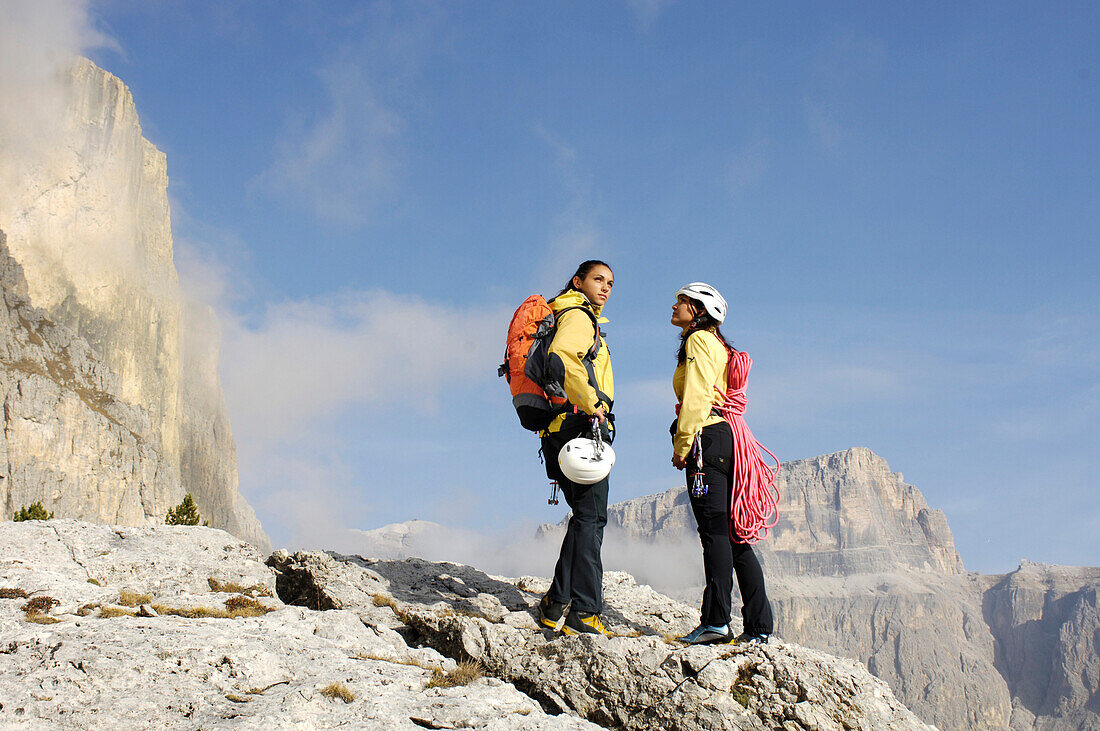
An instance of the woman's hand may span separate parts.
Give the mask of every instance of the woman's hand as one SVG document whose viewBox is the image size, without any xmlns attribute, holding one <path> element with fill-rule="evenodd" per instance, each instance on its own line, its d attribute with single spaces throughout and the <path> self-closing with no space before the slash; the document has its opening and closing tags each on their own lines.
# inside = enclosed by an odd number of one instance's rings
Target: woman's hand
<svg viewBox="0 0 1100 731">
<path fill-rule="evenodd" d="M 686 468 L 687 458 L 674 454 L 672 458 L 672 465 L 678 470 L 682 470 Z"/>
</svg>

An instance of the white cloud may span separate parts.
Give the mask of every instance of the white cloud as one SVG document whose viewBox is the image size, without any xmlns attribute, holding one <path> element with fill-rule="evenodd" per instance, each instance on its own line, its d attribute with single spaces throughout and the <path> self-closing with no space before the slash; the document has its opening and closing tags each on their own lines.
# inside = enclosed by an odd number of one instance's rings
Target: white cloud
<svg viewBox="0 0 1100 731">
<path fill-rule="evenodd" d="M 321 70 L 320 77 L 328 98 L 328 106 L 318 118 L 307 122 L 297 120 L 277 146 L 274 163 L 256 181 L 284 200 L 301 204 L 312 209 L 318 218 L 341 224 L 356 224 L 369 220 L 380 205 L 393 199 L 403 173 L 401 133 L 404 122 L 400 115 L 380 101 L 377 88 L 359 65 L 350 60 L 340 60 Z"/>
<path fill-rule="evenodd" d="M 5 164 L 0 167 L 0 196 L 12 198 L 8 191 L 21 184 L 27 160 L 37 162 L 55 150 L 62 135 L 68 88 L 62 77 L 64 71 L 75 58 L 97 47 L 118 47 L 114 42 L 95 28 L 87 0 L 5 0 L 0 28 L 0 146 Z"/>
<path fill-rule="evenodd" d="M 651 28 L 658 18 L 676 0 L 627 0 L 627 5 L 634 14 L 642 30 L 647 31 Z"/>
<path fill-rule="evenodd" d="M 398 206 L 409 155 L 404 135 L 407 119 L 421 108 L 416 79 L 425 60 L 438 51 L 440 30 L 444 25 L 443 11 L 431 5 L 392 6 L 381 3 L 332 21 L 354 39 L 341 45 L 317 72 L 326 102 L 314 116 L 303 116 L 299 109 L 291 110 L 283 135 L 276 143 L 273 163 L 253 181 L 253 187 L 269 192 L 283 201 L 310 209 L 322 221 L 342 225 L 361 225 L 371 222 L 387 206 Z"/>
<path fill-rule="evenodd" d="M 256 327 L 235 319 L 226 325 L 221 371 L 236 431 L 272 439 L 296 432 L 306 424 L 356 406 L 399 403 L 410 409 L 432 409 L 439 391 L 446 386 L 489 374 L 498 356 L 498 335 L 506 329 L 508 313 L 496 310 L 466 309 L 429 303 L 419 298 L 382 291 L 347 293 L 270 305 Z"/>
<path fill-rule="evenodd" d="M 540 279 L 534 284 L 539 290 L 555 293 L 583 260 L 595 259 L 609 260 L 608 248 L 595 221 L 595 198 L 592 182 L 581 166 L 577 150 L 566 141 L 539 124 L 534 131 L 554 153 L 554 164 L 568 198 L 566 207 L 556 218 L 548 245 L 537 267 Z"/>
</svg>

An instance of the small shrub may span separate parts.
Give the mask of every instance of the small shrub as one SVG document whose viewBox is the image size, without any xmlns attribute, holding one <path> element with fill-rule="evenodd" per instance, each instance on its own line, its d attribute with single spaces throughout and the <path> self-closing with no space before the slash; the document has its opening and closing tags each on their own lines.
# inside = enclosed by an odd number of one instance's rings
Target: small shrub
<svg viewBox="0 0 1100 731">
<path fill-rule="evenodd" d="M 241 704 L 250 702 L 251 699 L 235 694 L 226 694 L 226 699 L 232 702 Z"/>
<path fill-rule="evenodd" d="M 326 698 L 335 699 L 339 699 L 349 704 L 355 700 L 355 695 L 345 686 L 341 683 L 335 682 L 321 689 L 320 694 Z"/>
<path fill-rule="evenodd" d="M 97 586 L 102 587 L 102 585 L 97 579 L 89 577 L 86 582 Z"/>
<path fill-rule="evenodd" d="M 165 520 L 165 525 L 174 525 L 197 526 L 201 521 L 204 526 L 209 526 L 209 521 L 202 521 L 201 517 L 190 493 L 187 493 L 179 505 L 168 511 Z"/>
<path fill-rule="evenodd" d="M 433 669 L 426 688 L 439 687 L 445 688 L 447 687 L 464 686 L 484 676 L 484 669 L 481 664 L 475 661 L 464 661 L 459 663 L 455 670 L 445 673 L 437 668 Z"/>
<path fill-rule="evenodd" d="M 49 614 L 52 608 L 61 602 L 51 597 L 42 594 L 31 599 L 21 608 L 27 615 L 38 614 Z"/>
<path fill-rule="evenodd" d="M 52 511 L 47 512 L 41 501 L 37 501 L 28 506 L 25 506 L 15 513 L 13 517 L 13 522 L 21 522 L 31 520 L 47 520 L 55 518 Z"/>
<path fill-rule="evenodd" d="M 120 590 L 119 604 L 130 607 L 134 607 L 146 604 L 152 601 L 152 596 L 148 594 L 141 594 L 127 590 Z"/>
<path fill-rule="evenodd" d="M 26 591 L 18 587 L 10 588 L 6 587 L 4 588 L 0 588 L 0 599 L 8 599 L 27 598 L 28 595 Z"/>
</svg>

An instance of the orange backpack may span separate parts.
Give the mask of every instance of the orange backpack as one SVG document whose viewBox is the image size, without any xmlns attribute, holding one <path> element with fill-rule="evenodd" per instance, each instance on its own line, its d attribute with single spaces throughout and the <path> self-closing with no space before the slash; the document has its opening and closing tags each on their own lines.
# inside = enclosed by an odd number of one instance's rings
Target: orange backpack
<svg viewBox="0 0 1100 731">
<path fill-rule="evenodd" d="M 566 308 L 556 314 L 542 295 L 535 294 L 527 297 L 515 312 L 508 329 L 504 362 L 498 367 L 498 376 L 505 377 L 509 384 L 513 403 L 523 427 L 534 432 L 546 429 L 555 416 L 567 408 L 567 399 L 563 384 L 549 372 L 549 348 L 556 330 L 558 317 L 572 309 L 581 309 L 592 318 L 596 334 L 593 346 L 585 356 L 585 361 L 594 359 L 599 349 L 599 328 L 595 315 L 586 308 L 578 306 Z"/>
</svg>

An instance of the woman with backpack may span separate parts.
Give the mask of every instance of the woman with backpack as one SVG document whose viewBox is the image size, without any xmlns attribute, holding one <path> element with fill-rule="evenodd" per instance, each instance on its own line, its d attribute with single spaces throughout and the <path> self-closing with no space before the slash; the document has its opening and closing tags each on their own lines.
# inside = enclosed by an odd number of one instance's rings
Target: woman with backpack
<svg viewBox="0 0 1100 731">
<path fill-rule="evenodd" d="M 608 321 L 600 315 L 613 287 L 613 272 L 606 263 L 596 260 L 582 262 L 563 289 L 548 303 L 555 314 L 556 329 L 549 347 L 548 367 L 555 381 L 563 385 L 568 402 L 540 434 L 547 475 L 558 484 L 572 512 L 563 541 L 550 588 L 539 604 L 539 619 L 544 626 L 570 634 L 584 633 L 607 634 L 599 615 L 602 609 L 602 538 L 607 519 L 608 477 L 591 484 L 579 484 L 568 479 L 559 467 L 558 454 L 570 439 L 591 435 L 594 423 L 605 442 L 610 443 L 614 436 L 612 409 L 614 389 L 610 355 L 599 326 Z"/>
<path fill-rule="evenodd" d="M 692 645 L 725 642 L 766 643 L 773 630 L 773 616 L 765 588 L 763 574 L 751 544 L 775 522 L 769 514 L 746 528 L 733 516 L 744 504 L 743 498 L 761 494 L 762 485 L 769 499 L 775 475 L 760 458 L 758 445 L 740 417 L 744 410 L 744 380 L 752 363 L 747 354 L 734 350 L 718 327 L 725 319 L 728 305 L 716 288 L 696 281 L 678 290 L 670 323 L 682 330 L 672 386 L 678 400 L 677 417 L 670 430 L 673 437 L 673 466 L 686 472 L 690 500 L 702 546 L 705 581 L 699 626 L 680 640 Z M 732 579 L 735 572 L 742 601 L 743 633 L 735 638 L 730 628 Z M 759 515 L 759 506 L 750 506 L 748 512 Z"/>
</svg>

